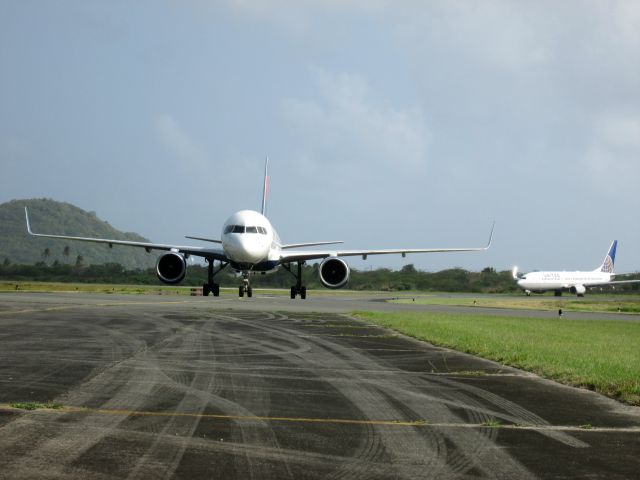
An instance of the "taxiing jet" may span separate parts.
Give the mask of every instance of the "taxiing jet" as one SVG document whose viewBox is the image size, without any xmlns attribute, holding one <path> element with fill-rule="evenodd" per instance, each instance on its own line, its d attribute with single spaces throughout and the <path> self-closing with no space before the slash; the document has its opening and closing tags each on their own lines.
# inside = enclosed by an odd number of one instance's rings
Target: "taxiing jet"
<svg viewBox="0 0 640 480">
<path fill-rule="evenodd" d="M 617 246 L 617 240 L 614 239 L 601 265 L 593 271 L 540 271 L 532 272 L 519 276 L 518 267 L 514 267 L 512 274 L 518 285 L 528 296 L 532 293 L 543 293 L 547 291 L 554 291 L 556 296 L 560 296 L 564 290 L 583 298 L 587 288 L 599 286 L 633 283 L 639 283 L 640 280 L 631 280 L 615 281 L 614 265 Z"/>
<path fill-rule="evenodd" d="M 28 233 L 33 236 L 101 243 L 143 248 L 148 252 L 153 250 L 166 251 L 157 259 L 156 272 L 159 280 L 167 284 L 176 284 L 182 281 L 186 275 L 187 265 L 186 259 L 190 256 L 202 257 L 208 262 L 208 280 L 203 286 L 203 294 L 218 296 L 220 287 L 214 280 L 215 275 L 228 266 L 242 275 L 243 281 L 238 295 L 252 297 L 253 291 L 250 282 L 250 273 L 269 272 L 281 267 L 289 271 L 295 279 L 295 285 L 291 286 L 290 295 L 293 300 L 299 294 L 301 299 L 306 299 L 306 288 L 302 283 L 302 265 L 311 260 L 322 260 L 319 269 L 319 279 L 323 286 L 332 289 L 342 288 L 347 283 L 350 273 L 348 265 L 342 257 L 359 256 L 366 260 L 369 255 L 396 254 L 404 256 L 409 253 L 480 251 L 490 248 L 493 232 L 492 227 L 488 243 L 485 247 L 462 248 L 357 250 L 304 250 L 303 247 L 344 243 L 340 241 L 326 241 L 290 244 L 282 243 L 277 233 L 265 215 L 268 192 L 268 161 L 265 161 L 264 181 L 261 212 L 246 210 L 239 211 L 230 216 L 223 226 L 220 239 L 186 236 L 186 238 L 221 245 L 217 248 L 165 244 L 35 233 L 31 229 L 27 208 L 25 212 Z"/>
</svg>

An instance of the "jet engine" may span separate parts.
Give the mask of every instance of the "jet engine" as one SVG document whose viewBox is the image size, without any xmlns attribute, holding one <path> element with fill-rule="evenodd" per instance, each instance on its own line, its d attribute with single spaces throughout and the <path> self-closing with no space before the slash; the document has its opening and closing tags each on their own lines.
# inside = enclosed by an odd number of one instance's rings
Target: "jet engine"
<svg viewBox="0 0 640 480">
<path fill-rule="evenodd" d="M 350 270 L 346 262 L 339 258 L 331 257 L 326 259 L 320 264 L 319 271 L 319 277 L 322 284 L 324 286 L 331 289 L 337 289 L 343 287 L 348 281 Z"/>
<path fill-rule="evenodd" d="M 570 292 L 574 294 L 577 294 L 577 296 L 584 296 L 584 295 L 586 291 L 586 287 L 583 285 L 575 285 L 570 288 Z"/>
<path fill-rule="evenodd" d="M 176 284 L 182 281 L 186 274 L 186 262 L 184 257 L 182 254 L 174 252 L 170 252 L 160 256 L 157 262 L 156 271 L 158 278 L 163 282 L 167 284 Z"/>
</svg>

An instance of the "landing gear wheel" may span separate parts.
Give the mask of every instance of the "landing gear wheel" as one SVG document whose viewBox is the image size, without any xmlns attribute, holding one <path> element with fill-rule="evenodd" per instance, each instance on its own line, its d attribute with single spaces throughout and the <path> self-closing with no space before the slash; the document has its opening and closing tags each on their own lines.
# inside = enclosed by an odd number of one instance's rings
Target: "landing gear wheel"
<svg viewBox="0 0 640 480">
<path fill-rule="evenodd" d="M 291 299 L 295 299 L 297 294 L 297 290 L 295 286 L 292 286 L 290 291 L 290 295 Z"/>
<path fill-rule="evenodd" d="M 205 283 L 204 285 L 203 283 L 203 296 L 208 296 L 211 290 L 210 289 L 209 284 Z"/>
<path fill-rule="evenodd" d="M 247 293 L 247 297 L 251 298 L 252 296 L 253 290 L 252 292 L 252 288 L 250 285 L 249 287 L 247 287 L 246 291 Z"/>
<path fill-rule="evenodd" d="M 212 291 L 213 295 L 213 296 L 218 297 L 220 294 L 220 288 L 219 284 L 213 284 L 211 291 Z"/>
<path fill-rule="evenodd" d="M 306 288 L 307 287 L 303 286 L 301 287 L 300 288 L 300 298 L 302 299 L 306 299 Z"/>
<path fill-rule="evenodd" d="M 244 297 L 244 295 L 245 291 L 244 286 L 240 286 L 239 289 L 239 297 Z"/>
</svg>

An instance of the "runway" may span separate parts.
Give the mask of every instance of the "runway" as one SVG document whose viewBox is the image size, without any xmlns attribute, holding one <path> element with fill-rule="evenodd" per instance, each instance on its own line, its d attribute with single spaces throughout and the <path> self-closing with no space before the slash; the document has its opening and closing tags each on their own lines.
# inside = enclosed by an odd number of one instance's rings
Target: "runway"
<svg viewBox="0 0 640 480">
<path fill-rule="evenodd" d="M 488 478 L 530 479 L 539 478 L 636 478 L 640 467 L 640 416 L 637 410 L 591 392 L 566 387 L 499 364 L 413 340 L 348 317 L 343 312 L 405 307 L 349 297 L 318 297 L 296 302 L 284 297 L 220 298 L 75 294 L 8 293 L 0 295 L 0 478 L 65 478 L 69 479 L 164 478 L 343 479 Z M 62 408 L 26 412 L 8 406 L 13 401 L 57 402 Z"/>
</svg>

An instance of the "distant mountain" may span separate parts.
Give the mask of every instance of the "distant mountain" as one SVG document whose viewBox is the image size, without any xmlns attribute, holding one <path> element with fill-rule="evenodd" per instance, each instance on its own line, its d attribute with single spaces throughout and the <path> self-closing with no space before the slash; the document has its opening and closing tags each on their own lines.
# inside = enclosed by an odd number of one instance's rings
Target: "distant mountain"
<svg viewBox="0 0 640 480">
<path fill-rule="evenodd" d="M 124 233 L 112 227 L 109 223 L 98 218 L 94 212 L 87 212 L 71 204 L 47 199 L 29 199 L 25 200 L 14 200 L 0 205 L 0 263 L 8 259 L 11 263 L 24 264 L 34 264 L 41 261 L 51 264 L 54 262 L 75 264 L 79 258 L 85 264 L 119 263 L 128 269 L 149 267 L 155 265 L 156 255 L 146 253 L 144 249 L 113 245 L 112 249 L 107 245 L 57 239 L 42 238 L 29 236 L 26 230 L 24 207 L 28 207 L 32 230 L 38 233 L 44 233 L 140 241 L 150 241 L 135 233 Z"/>
</svg>

